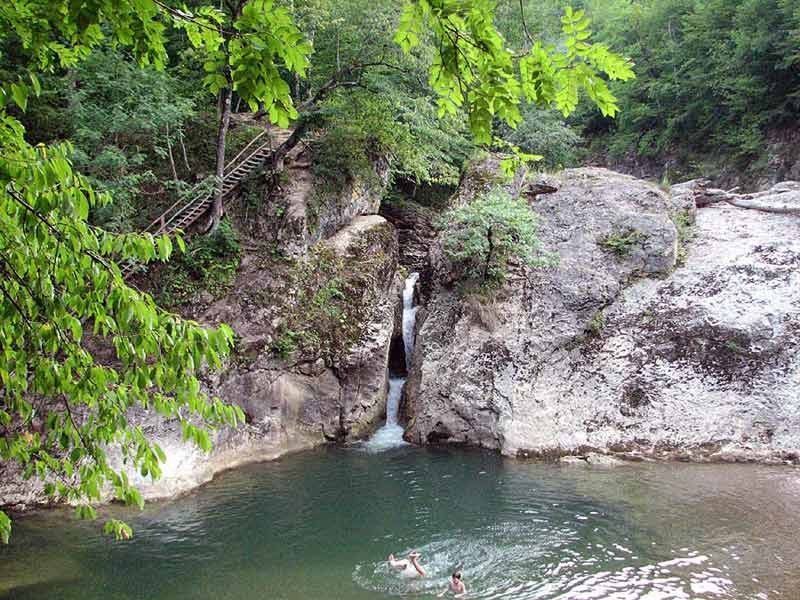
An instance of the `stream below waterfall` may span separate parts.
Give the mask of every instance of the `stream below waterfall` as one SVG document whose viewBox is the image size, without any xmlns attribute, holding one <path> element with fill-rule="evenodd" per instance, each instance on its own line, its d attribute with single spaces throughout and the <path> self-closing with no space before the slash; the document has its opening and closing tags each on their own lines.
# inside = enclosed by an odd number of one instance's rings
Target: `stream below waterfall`
<svg viewBox="0 0 800 600">
<path fill-rule="evenodd" d="M 67 508 L 17 516 L 11 545 L 0 548 L 0 598 L 20 600 L 62 599 L 67 600 L 374 600 L 405 596 L 428 599 L 444 587 L 450 570 L 460 562 L 472 599 L 634 600 L 796 598 L 800 583 L 800 472 L 792 468 L 745 465 L 632 464 L 608 469 L 521 462 L 486 453 L 402 447 L 378 453 L 332 448 L 306 452 L 224 473 L 207 485 L 179 499 L 149 504 L 142 513 L 121 507 L 104 507 L 100 514 L 128 519 L 136 531 L 132 541 L 117 543 L 101 535 L 101 522 L 76 522 Z M 417 548 L 431 577 L 410 582 L 389 572 L 384 561 L 389 553 L 402 553 Z"/>
</svg>

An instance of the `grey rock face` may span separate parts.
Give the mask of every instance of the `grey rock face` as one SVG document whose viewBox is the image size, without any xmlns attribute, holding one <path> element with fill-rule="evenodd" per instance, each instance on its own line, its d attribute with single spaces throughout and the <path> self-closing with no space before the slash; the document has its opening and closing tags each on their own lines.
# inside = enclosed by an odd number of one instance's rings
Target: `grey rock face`
<svg viewBox="0 0 800 600">
<path fill-rule="evenodd" d="M 397 203 L 386 202 L 381 205 L 381 215 L 393 224 L 398 233 L 399 245 L 399 262 L 410 272 L 416 272 L 420 274 L 420 288 L 423 296 L 427 297 L 432 283 L 431 279 L 432 271 L 430 249 L 437 239 L 437 233 L 434 225 L 436 214 L 434 210 L 412 202 Z"/>
<path fill-rule="evenodd" d="M 795 459 L 800 448 L 800 363 L 797 352 L 800 339 L 800 223 L 795 218 L 727 207 L 703 209 L 696 214 L 695 235 L 683 266 L 676 269 L 676 230 L 669 216 L 693 208 L 677 193 L 675 200 L 647 183 L 601 169 L 580 169 L 563 172 L 558 193 L 539 197 L 531 206 L 540 217 L 540 236 L 548 250 L 558 255 L 558 266 L 538 272 L 515 268 L 493 305 L 476 310 L 443 285 L 436 290 L 420 329 L 408 394 L 412 419 L 406 435 L 413 442 L 469 444 L 497 449 L 508 455 L 551 457 L 597 450 L 693 459 Z M 626 253 L 612 252 L 608 241 L 623 232 L 637 232 Z M 486 327 L 485 311 L 494 312 L 493 327 Z"/>
<path fill-rule="evenodd" d="M 312 166 L 313 157 L 308 151 L 300 152 L 296 160 L 287 163 L 289 178 L 278 201 L 283 205 L 282 215 L 274 221 L 280 223 L 276 236 L 281 249 L 289 255 L 295 257 L 302 256 L 314 243 L 332 236 L 341 228 L 358 216 L 379 213 L 381 194 L 388 183 L 389 169 L 385 160 L 376 160 L 374 167 L 374 176 L 366 180 L 351 180 L 341 190 L 334 190 L 314 176 Z"/>
<path fill-rule="evenodd" d="M 176 424 L 139 416 L 136 421 L 149 423 L 151 436 L 160 443 L 168 458 L 162 479 L 157 482 L 141 479 L 136 482 L 147 498 L 169 496 L 209 480 L 215 472 L 248 462 L 273 459 L 285 453 L 336 440 L 340 441 L 360 438 L 372 431 L 384 414 L 387 389 L 387 371 L 391 338 L 394 330 L 394 310 L 399 298 L 401 282 L 397 276 L 397 241 L 393 227 L 379 215 L 358 216 L 324 243 L 337 254 L 352 260 L 355 268 L 375 271 L 366 273 L 374 288 L 363 299 L 353 298 L 354 303 L 369 297 L 375 302 L 368 307 L 369 317 L 358 340 L 336 364 L 328 364 L 322 359 L 294 363 L 292 359 L 280 360 L 267 350 L 240 364 L 233 364 L 221 374 L 214 375 L 208 382 L 209 393 L 241 407 L 247 416 L 247 424 L 235 430 L 217 432 L 212 454 L 208 457 L 180 440 L 180 430 Z M 223 306 L 236 332 L 239 321 L 229 309 L 235 305 L 232 298 L 225 298 L 211 312 Z M 258 323 L 248 322 L 241 325 L 257 338 Z M 380 255 L 383 260 L 366 262 L 358 257 Z"/>
</svg>

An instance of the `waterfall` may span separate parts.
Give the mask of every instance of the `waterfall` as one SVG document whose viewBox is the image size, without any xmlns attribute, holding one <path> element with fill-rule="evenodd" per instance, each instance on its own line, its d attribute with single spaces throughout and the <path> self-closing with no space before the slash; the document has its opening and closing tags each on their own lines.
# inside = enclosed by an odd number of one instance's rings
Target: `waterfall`
<svg viewBox="0 0 800 600">
<path fill-rule="evenodd" d="M 368 451 L 378 452 L 406 444 L 402 437 L 404 429 L 398 422 L 399 407 L 406 378 L 402 377 L 390 377 L 386 408 L 386 422 L 365 445 Z M 406 368 L 410 369 L 414 343 L 414 333 L 417 308 L 414 304 L 414 293 L 419 274 L 413 272 L 405 281 L 403 295 L 402 334 Z"/>
<path fill-rule="evenodd" d="M 405 281 L 405 285 L 403 293 L 402 335 L 403 339 L 406 369 L 410 369 L 414 343 L 414 332 L 417 308 L 414 305 L 414 293 L 417 281 L 419 277 L 419 273 L 412 273 Z"/>
</svg>

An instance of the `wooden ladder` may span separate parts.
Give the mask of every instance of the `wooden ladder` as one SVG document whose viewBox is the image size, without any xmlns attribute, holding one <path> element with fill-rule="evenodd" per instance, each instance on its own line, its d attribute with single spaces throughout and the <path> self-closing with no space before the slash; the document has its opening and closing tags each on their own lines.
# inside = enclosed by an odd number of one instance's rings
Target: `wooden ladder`
<svg viewBox="0 0 800 600">
<path fill-rule="evenodd" d="M 179 230 L 184 230 L 193 224 L 208 211 L 212 204 L 217 190 L 216 185 L 209 189 L 206 182 L 202 182 L 193 187 L 188 194 L 188 200 L 179 199 L 144 229 L 142 233 L 149 233 L 155 236 L 172 234 Z M 271 137 L 266 129 L 248 143 L 242 151 L 226 165 L 222 182 L 222 193 L 224 198 L 234 191 L 244 179 L 258 169 L 263 167 L 278 146 L 288 139 L 292 131 L 278 130 L 276 136 Z M 119 266 L 124 280 L 137 270 L 138 262 L 126 261 Z M 266 135 L 267 141 L 261 139 Z"/>
</svg>

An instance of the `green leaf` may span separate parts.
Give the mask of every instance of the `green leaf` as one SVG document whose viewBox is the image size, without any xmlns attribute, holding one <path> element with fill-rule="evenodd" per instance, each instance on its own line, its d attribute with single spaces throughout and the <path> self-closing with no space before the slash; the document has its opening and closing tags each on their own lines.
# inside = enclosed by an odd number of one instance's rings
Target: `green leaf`
<svg viewBox="0 0 800 600">
<path fill-rule="evenodd" d="M 36 96 L 41 95 L 41 84 L 36 74 L 30 71 L 29 77 L 34 90 Z"/>
<path fill-rule="evenodd" d="M 92 520 L 96 519 L 96 509 L 89 505 L 83 505 L 76 506 L 76 514 L 79 519 L 84 520 Z"/>
<path fill-rule="evenodd" d="M 12 98 L 16 105 L 24 112 L 27 108 L 27 103 L 28 99 L 29 91 L 28 87 L 22 84 L 12 83 L 10 87 L 12 92 Z"/>
<path fill-rule="evenodd" d="M 114 536 L 117 541 L 127 540 L 132 538 L 133 534 L 133 531 L 131 527 L 122 521 L 115 519 L 109 519 L 104 525 L 104 530 L 105 534 Z"/>
<path fill-rule="evenodd" d="M 8 544 L 10 537 L 12 528 L 11 521 L 7 514 L 0 509 L 0 543 L 4 544 Z"/>
</svg>

